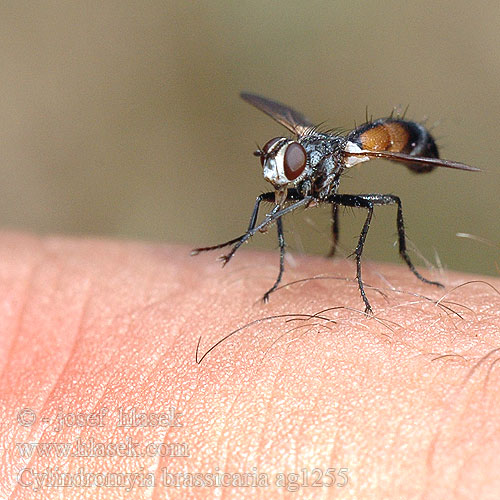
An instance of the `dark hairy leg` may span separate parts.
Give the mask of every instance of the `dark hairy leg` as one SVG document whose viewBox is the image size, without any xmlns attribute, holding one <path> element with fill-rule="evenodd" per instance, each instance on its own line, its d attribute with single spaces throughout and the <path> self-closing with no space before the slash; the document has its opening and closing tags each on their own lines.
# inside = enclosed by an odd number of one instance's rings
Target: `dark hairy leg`
<svg viewBox="0 0 500 500">
<path fill-rule="evenodd" d="M 229 253 L 221 257 L 224 266 L 229 261 L 240 246 L 251 238 L 256 232 L 265 230 L 270 225 L 275 222 L 277 226 L 277 232 L 280 251 L 280 263 L 278 276 L 273 285 L 263 296 L 263 300 L 267 302 L 271 293 L 276 289 L 281 281 L 284 270 L 285 243 L 282 220 L 283 215 L 293 211 L 302 206 L 307 206 L 313 199 L 309 196 L 303 197 L 294 189 L 288 190 L 285 202 L 296 202 L 284 208 L 280 205 L 275 205 L 272 210 L 256 228 L 256 224 L 260 203 L 263 201 L 273 202 L 275 198 L 275 192 L 265 193 L 257 197 L 247 231 L 243 235 L 223 243 L 208 247 L 197 248 L 192 251 L 190 255 L 196 255 L 200 252 L 214 250 L 228 246 L 233 245 Z"/>
<path fill-rule="evenodd" d="M 339 233 L 338 210 L 338 206 L 336 203 L 332 203 L 332 245 L 327 257 L 333 257 L 335 254 L 338 241 L 339 237 Z"/>
<path fill-rule="evenodd" d="M 255 226 L 258 215 L 259 208 L 262 201 L 273 202 L 275 198 L 275 192 L 268 192 L 262 194 L 257 197 L 252 213 L 247 231 L 252 230 Z M 240 240 L 241 236 L 216 245 L 205 247 L 196 248 L 191 251 L 191 255 L 196 255 L 201 252 L 214 250 L 226 247 L 234 244 Z"/>
<path fill-rule="evenodd" d="M 406 248 L 406 240 L 402 210 L 402 206 L 400 198 L 394 195 L 374 194 L 365 194 L 353 195 L 335 194 L 327 197 L 326 202 L 344 206 L 365 208 L 369 211 L 362 229 L 355 252 L 357 268 L 356 276 L 360 292 L 365 305 L 365 312 L 371 313 L 372 309 L 366 296 L 361 275 L 361 257 L 366 237 L 372 217 L 374 205 L 388 205 L 397 204 L 398 208 L 397 213 L 397 227 L 398 233 L 399 253 L 415 276 L 425 283 L 443 287 L 441 283 L 429 280 L 420 275 L 411 261 Z"/>
<path fill-rule="evenodd" d="M 284 271 L 285 245 L 286 247 L 285 242 L 283 230 L 283 226 L 282 219 L 280 217 L 276 220 L 278 239 L 280 253 L 279 272 L 277 277 L 272 287 L 264 294 L 263 299 L 264 302 L 268 302 L 270 294 L 278 287 L 282 279 Z"/>
</svg>

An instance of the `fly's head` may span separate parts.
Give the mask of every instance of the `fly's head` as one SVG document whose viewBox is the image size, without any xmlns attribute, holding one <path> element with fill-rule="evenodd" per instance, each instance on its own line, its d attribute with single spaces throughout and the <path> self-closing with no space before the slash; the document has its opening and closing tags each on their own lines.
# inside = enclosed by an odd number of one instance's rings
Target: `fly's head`
<svg viewBox="0 0 500 500">
<path fill-rule="evenodd" d="M 286 198 L 286 193 L 288 188 L 296 185 L 307 177 L 309 168 L 307 168 L 308 160 L 307 152 L 300 142 L 283 137 L 277 137 L 268 141 L 263 148 L 255 152 L 254 155 L 259 157 L 262 165 L 264 178 L 273 185 L 276 190 L 276 203 L 281 204 L 280 199 Z"/>
</svg>

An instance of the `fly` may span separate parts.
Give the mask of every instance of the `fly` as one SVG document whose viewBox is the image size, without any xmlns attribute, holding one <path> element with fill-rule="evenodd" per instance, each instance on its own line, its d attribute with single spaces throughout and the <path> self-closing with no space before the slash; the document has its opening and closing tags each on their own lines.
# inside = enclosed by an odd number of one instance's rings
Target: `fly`
<svg viewBox="0 0 500 500">
<path fill-rule="evenodd" d="M 300 113 L 281 103 L 250 93 L 242 92 L 242 99 L 268 115 L 290 131 L 293 137 L 280 136 L 271 139 L 253 154 L 260 159 L 265 179 L 273 185 L 274 190 L 257 196 L 247 231 L 238 237 L 217 245 L 193 249 L 192 256 L 202 252 L 232 246 L 231 250 L 221 258 L 223 265 L 227 264 L 241 245 L 246 242 L 258 231 L 265 231 L 271 224 L 276 223 L 280 253 L 279 273 L 273 285 L 263 296 L 265 303 L 281 281 L 284 270 L 285 244 L 282 217 L 299 208 L 324 203 L 332 205 L 332 245 L 329 256 L 334 256 L 339 234 L 338 206 L 365 208 L 367 215 L 354 254 L 357 266 L 356 277 L 366 313 L 371 313 L 372 309 L 365 292 L 362 277 L 361 257 L 375 206 L 396 204 L 399 253 L 415 276 L 425 283 L 442 287 L 441 283 L 426 279 L 415 268 L 407 252 L 401 198 L 391 194 L 341 194 L 337 192 L 342 174 L 355 165 L 376 158 L 383 158 L 405 165 L 414 173 L 428 173 L 437 166 L 469 171 L 479 171 L 479 169 L 462 163 L 440 159 L 435 141 L 426 128 L 419 123 L 392 116 L 367 122 L 344 135 L 321 131 Z M 258 225 L 257 220 L 260 205 L 262 201 L 275 203 L 271 211 Z"/>
</svg>

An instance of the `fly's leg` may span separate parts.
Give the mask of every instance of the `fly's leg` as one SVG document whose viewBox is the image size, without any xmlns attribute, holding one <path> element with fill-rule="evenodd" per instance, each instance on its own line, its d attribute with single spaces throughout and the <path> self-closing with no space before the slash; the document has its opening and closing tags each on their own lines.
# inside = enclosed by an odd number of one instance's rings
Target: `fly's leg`
<svg viewBox="0 0 500 500">
<path fill-rule="evenodd" d="M 258 215 L 259 208 L 262 201 L 274 202 L 274 192 L 267 192 L 269 193 L 264 193 L 258 196 L 255 203 L 250 220 L 247 232 L 252 230 L 255 226 Z M 191 255 L 196 255 L 202 252 L 214 250 L 226 247 L 227 246 L 233 245 L 239 241 L 243 237 L 241 236 L 233 239 L 216 245 L 205 247 L 196 248 L 191 251 Z"/>
<path fill-rule="evenodd" d="M 232 245 L 230 252 L 220 258 L 224 265 L 229 261 L 240 246 L 251 238 L 256 232 L 266 230 L 268 226 L 276 222 L 278 235 L 278 240 L 280 251 L 280 264 L 278 276 L 274 284 L 263 296 L 263 300 L 267 302 L 271 293 L 276 289 L 281 281 L 284 270 L 285 244 L 282 220 L 283 216 L 301 207 L 306 206 L 312 201 L 312 196 L 302 196 L 296 189 L 289 189 L 286 196 L 285 202 L 295 202 L 284 208 L 280 205 L 275 205 L 272 210 L 259 225 L 256 225 L 260 203 L 263 201 L 274 201 L 275 197 L 275 192 L 265 193 L 257 197 L 247 231 L 239 237 L 214 246 L 197 248 L 192 251 L 190 255 L 196 255 L 201 252 L 217 249 Z"/>
<path fill-rule="evenodd" d="M 397 228 L 398 234 L 399 252 L 401 256 L 415 276 L 425 283 L 443 287 L 441 283 L 424 278 L 415 268 L 407 252 L 402 206 L 400 198 L 394 195 L 372 194 L 349 195 L 339 194 L 335 194 L 327 197 L 326 202 L 342 206 L 367 208 L 368 214 L 361 232 L 355 252 L 357 268 L 356 276 L 361 295 L 365 304 L 365 312 L 371 313 L 372 309 L 366 296 L 361 275 L 361 257 L 366 237 L 372 217 L 374 205 L 388 205 L 397 204 Z"/>
<path fill-rule="evenodd" d="M 420 280 L 425 283 L 437 286 L 444 288 L 444 287 L 440 282 L 429 280 L 421 275 L 415 268 L 407 252 L 405 231 L 402 208 L 402 204 L 400 198 L 397 196 L 389 194 L 385 195 L 379 194 L 367 194 L 365 195 L 359 195 L 365 199 L 372 202 L 373 204 L 382 205 L 397 204 L 397 227 L 398 235 L 399 253 L 414 275 Z"/>
<path fill-rule="evenodd" d="M 338 210 L 338 206 L 335 202 L 332 205 L 332 245 L 330 251 L 326 257 L 333 257 L 335 254 L 338 241 L 339 237 L 339 233 Z"/>
<path fill-rule="evenodd" d="M 276 221 L 278 238 L 280 253 L 279 272 L 276 280 L 272 287 L 264 294 L 263 299 L 264 302 L 268 302 L 270 294 L 277 288 L 282 279 L 284 271 L 285 244 L 282 219 L 278 218 Z"/>
</svg>

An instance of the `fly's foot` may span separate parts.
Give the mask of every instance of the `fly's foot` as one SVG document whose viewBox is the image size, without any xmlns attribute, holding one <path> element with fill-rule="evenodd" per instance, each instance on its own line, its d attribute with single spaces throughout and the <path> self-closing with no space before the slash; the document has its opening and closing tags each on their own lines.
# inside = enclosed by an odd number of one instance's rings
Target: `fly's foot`
<svg viewBox="0 0 500 500">
<path fill-rule="evenodd" d="M 221 262 L 223 267 L 228 263 L 232 256 L 232 254 L 229 254 L 225 255 L 219 256 L 217 260 Z"/>
</svg>

